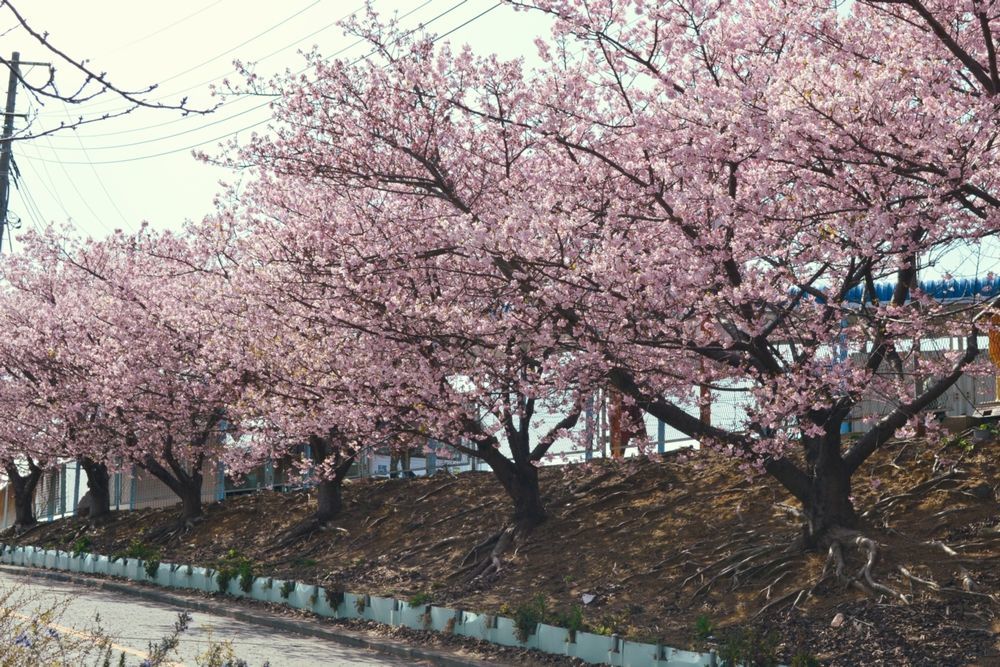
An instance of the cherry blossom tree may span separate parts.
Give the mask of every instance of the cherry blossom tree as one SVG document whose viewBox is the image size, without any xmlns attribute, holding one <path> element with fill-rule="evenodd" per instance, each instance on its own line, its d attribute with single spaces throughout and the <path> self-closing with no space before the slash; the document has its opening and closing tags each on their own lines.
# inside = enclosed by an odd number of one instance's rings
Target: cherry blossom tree
<svg viewBox="0 0 1000 667">
<path fill-rule="evenodd" d="M 822 2 L 602 3 L 540 0 L 517 5 L 552 17 L 553 40 L 541 44 L 537 69 L 435 44 L 431 36 L 411 36 L 372 15 L 352 28 L 370 40 L 379 58 L 353 63 L 312 58 L 313 75 L 276 80 L 276 139 L 261 139 L 231 162 L 263 168 L 261 209 L 294 225 L 311 262 L 341 253 L 337 278 L 352 286 L 349 302 L 369 319 L 362 326 L 382 336 L 404 328 L 414 349 L 452 349 L 495 321 L 516 320 L 523 335 L 504 344 L 467 348 L 483 367 L 497 364 L 487 350 L 517 350 L 544 367 L 559 358 L 583 378 L 605 375 L 631 401 L 673 427 L 764 469 L 802 503 L 805 545 L 825 544 L 857 525 L 850 480 L 861 464 L 901 429 L 918 426 L 924 411 L 976 363 L 981 306 L 952 308 L 917 290 L 919 272 L 954 246 L 997 234 L 994 18 L 977 2 L 858 2 L 842 7 Z M 747 417 L 732 425 L 710 425 L 693 415 L 695 386 L 742 394 Z M 855 406 L 874 396 L 886 402 L 886 413 L 847 448 L 840 427 Z M 957 354 L 931 349 L 947 337 L 964 341 Z M 895 285 L 891 299 L 879 301 L 875 284 L 888 279 Z M 572 386 L 564 372 L 555 386 Z"/>
<path fill-rule="evenodd" d="M 679 3 L 653 9 L 638 3 L 539 2 L 532 6 L 555 17 L 555 32 L 576 36 L 584 51 L 568 65 L 564 53 L 542 53 L 549 70 L 546 135 L 573 155 L 584 176 L 613 184 L 617 197 L 584 199 L 615 223 L 601 230 L 600 251 L 576 267 L 599 298 L 573 314 L 579 331 L 608 362 L 612 382 L 649 412 L 682 431 L 760 464 L 804 505 L 806 544 L 827 540 L 832 529 L 856 527 L 857 519 L 851 500 L 851 476 L 869 456 L 951 387 L 977 357 L 980 332 L 974 321 L 981 308 L 952 309 L 916 290 L 919 270 L 956 243 L 974 243 L 998 231 L 992 200 L 998 174 L 991 146 L 996 115 L 983 101 L 994 93 L 981 73 L 995 67 L 991 19 L 974 3 L 857 3 L 845 8 L 827 4 Z M 692 385 L 744 390 L 747 418 L 729 429 L 708 425 L 690 415 Z M 862 399 L 885 398 L 887 413 L 845 450 L 840 425 Z M 939 353 L 930 342 L 952 336 L 965 340 L 958 354 Z M 894 282 L 892 298 L 880 303 L 874 285 L 883 279 Z"/>
<path fill-rule="evenodd" d="M 403 447 L 431 438 L 486 461 L 510 495 L 514 509 L 512 522 L 490 542 L 497 559 L 477 552 L 472 563 L 483 570 L 499 567 L 499 556 L 545 518 L 536 466 L 558 436 L 575 424 L 580 412 L 579 402 L 559 378 L 569 376 L 554 354 L 529 341 L 550 339 L 549 322 L 534 322 L 525 314 L 512 315 L 500 287 L 463 279 L 431 288 L 448 292 L 447 299 L 434 297 L 429 312 L 424 287 L 386 267 L 404 261 L 411 249 L 386 244 L 378 250 L 385 263 L 356 257 L 368 223 L 327 193 L 326 184 L 294 175 L 263 176 L 242 190 L 234 207 L 202 228 L 205 245 L 239 239 L 225 255 L 239 265 L 230 272 L 242 314 L 228 319 L 245 330 L 232 335 L 251 351 L 242 362 L 260 394 L 246 400 L 261 409 L 257 422 L 270 424 L 283 437 L 259 443 L 258 454 L 279 459 L 285 447 L 309 440 L 314 454 L 333 458 L 312 462 L 311 474 L 319 481 L 319 509 L 301 530 L 312 530 L 340 509 L 340 484 L 350 462 L 363 446 Z M 543 402 L 567 411 L 561 423 L 534 443 L 531 427 Z M 389 321 L 385 316 L 389 308 L 396 311 Z"/>
<path fill-rule="evenodd" d="M 68 351 L 75 346 L 71 329 L 64 318 L 67 293 L 71 292 L 63 282 L 55 265 L 25 254 L 6 259 L 3 268 L 3 289 L 0 293 L 0 321 L 7 335 L 0 347 L 4 377 L 0 394 L 6 419 L 2 438 L 6 473 L 14 491 L 16 526 L 23 527 L 34 523 L 33 496 L 45 465 L 80 454 L 74 443 L 91 429 L 93 418 L 93 406 L 88 404 L 85 390 L 87 370 L 74 362 Z M 103 464 L 81 456 L 91 492 L 93 516 L 98 519 L 109 511 L 108 472 Z"/>
<path fill-rule="evenodd" d="M 106 468 L 137 464 L 173 491 L 181 501 L 184 520 L 200 518 L 203 468 L 222 457 L 223 441 L 220 431 L 238 394 L 239 378 L 232 375 L 220 320 L 210 306 L 219 282 L 209 263 L 211 256 L 193 246 L 189 238 L 143 230 L 133 235 L 116 234 L 108 239 L 79 241 L 53 232 L 25 237 L 24 263 L 44 267 L 39 285 L 53 284 L 49 309 L 30 312 L 27 319 L 42 323 L 43 335 L 35 342 L 60 362 L 63 375 L 48 382 L 64 387 L 65 396 L 45 403 L 48 419 L 65 427 L 68 448 L 60 451 L 84 457 L 85 469 L 95 468 L 95 477 L 106 478 Z M 17 256 L 7 261 L 17 267 Z M 98 500 L 97 513 L 105 508 Z"/>
</svg>

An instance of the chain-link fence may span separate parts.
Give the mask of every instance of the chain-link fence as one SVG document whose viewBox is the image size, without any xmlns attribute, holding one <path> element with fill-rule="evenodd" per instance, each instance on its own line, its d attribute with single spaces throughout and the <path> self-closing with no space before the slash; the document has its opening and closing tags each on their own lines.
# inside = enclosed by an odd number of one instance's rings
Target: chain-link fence
<svg viewBox="0 0 1000 667">
<path fill-rule="evenodd" d="M 442 472 L 458 473 L 483 469 L 483 462 L 430 439 L 423 447 L 401 454 L 382 449 L 362 451 L 350 472 L 350 478 L 424 477 Z M 206 463 L 203 473 L 202 501 L 224 500 L 227 496 L 263 490 L 285 491 L 309 486 L 312 482 L 309 470 L 288 462 L 265 464 L 237 478 L 229 476 L 220 464 Z M 577 463 L 611 456 L 607 391 L 597 391 L 585 419 L 581 419 L 569 435 L 554 442 L 542 464 Z M 41 521 L 49 521 L 74 514 L 86 491 L 86 476 L 74 461 L 46 469 L 35 491 L 35 515 Z M 111 504 L 113 509 L 125 510 L 171 506 L 179 501 L 166 485 L 140 469 L 129 468 L 113 472 L 111 476 Z M 978 406 L 996 402 L 997 377 L 965 375 L 936 402 L 935 408 L 951 416 L 974 414 Z M 746 421 L 746 394 L 738 391 L 711 391 L 705 397 L 711 402 L 708 410 L 701 410 L 695 389 L 686 408 L 692 416 L 711 419 L 711 425 L 728 430 L 743 429 Z M 696 446 L 698 442 L 645 414 L 643 424 L 624 451 L 624 457 Z M 890 403 L 873 399 L 860 402 L 845 423 L 845 431 L 862 430 L 892 407 Z M 538 414 L 532 436 L 536 441 L 556 425 L 562 417 L 558 414 Z M 4 488 L 1 530 L 9 527 L 14 521 L 13 499 L 9 489 Z"/>
</svg>

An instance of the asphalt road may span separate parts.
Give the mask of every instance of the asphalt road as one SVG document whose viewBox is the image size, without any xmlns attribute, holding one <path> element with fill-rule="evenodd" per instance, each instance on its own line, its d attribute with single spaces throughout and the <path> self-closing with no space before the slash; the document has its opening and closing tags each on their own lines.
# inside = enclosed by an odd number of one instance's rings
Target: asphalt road
<svg viewBox="0 0 1000 667">
<path fill-rule="evenodd" d="M 0 589 L 16 587 L 35 604 L 45 605 L 57 600 L 64 600 L 65 612 L 58 622 L 58 630 L 72 632 L 76 629 L 92 626 L 96 614 L 100 614 L 101 626 L 114 638 L 118 650 L 126 653 L 129 665 L 137 665 L 146 657 L 148 645 L 169 634 L 181 609 L 145 600 L 120 597 L 109 592 L 57 581 L 43 581 L 0 572 Z M 301 667 L 319 665 L 416 665 L 423 664 L 315 638 L 291 635 L 231 619 L 193 611 L 190 629 L 183 635 L 175 664 L 191 667 L 197 664 L 196 656 L 206 650 L 210 638 L 215 641 L 231 641 L 237 655 L 253 667 L 268 663 L 273 667 Z"/>
</svg>

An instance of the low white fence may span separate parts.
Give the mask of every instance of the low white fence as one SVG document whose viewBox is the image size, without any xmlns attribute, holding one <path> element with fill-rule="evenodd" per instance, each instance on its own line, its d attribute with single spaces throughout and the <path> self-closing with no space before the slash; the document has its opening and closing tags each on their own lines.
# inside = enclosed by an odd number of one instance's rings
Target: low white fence
<svg viewBox="0 0 1000 667">
<path fill-rule="evenodd" d="M 117 577 L 164 587 L 225 594 L 285 605 L 323 617 L 368 620 L 388 625 L 460 635 L 504 646 L 536 649 L 546 653 L 575 657 L 593 664 L 604 664 L 619 667 L 716 667 L 716 653 L 702 653 L 676 649 L 662 645 L 628 641 L 616 635 L 606 636 L 539 623 L 525 641 L 519 640 L 515 620 L 506 617 L 426 604 L 412 606 L 405 600 L 361 594 L 332 591 L 316 585 L 264 577 L 255 577 L 245 591 L 238 576 L 229 581 L 224 591 L 220 591 L 218 572 L 208 568 L 160 563 L 154 568 L 137 559 L 114 559 L 101 555 L 5 545 L 0 545 L 0 563 L 16 566 L 48 569 L 76 573 Z"/>
</svg>

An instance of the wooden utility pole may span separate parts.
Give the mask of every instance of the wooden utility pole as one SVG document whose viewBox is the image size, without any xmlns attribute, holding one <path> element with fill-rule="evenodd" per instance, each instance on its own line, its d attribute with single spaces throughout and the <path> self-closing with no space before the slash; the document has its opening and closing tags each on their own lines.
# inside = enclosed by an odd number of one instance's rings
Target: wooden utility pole
<svg viewBox="0 0 1000 667">
<path fill-rule="evenodd" d="M 16 108 L 16 94 L 19 75 L 19 52 L 13 52 L 9 65 L 10 69 L 2 136 L 0 140 L 0 179 L 0 251 L 2 251 L 3 236 L 7 222 L 8 207 L 10 191 L 10 170 L 12 147 L 13 126 Z"/>
<path fill-rule="evenodd" d="M 12 149 L 15 117 L 26 117 L 26 114 L 16 114 L 16 97 L 17 87 L 20 80 L 20 66 L 48 66 L 48 63 L 21 61 L 19 57 L 19 52 L 13 52 L 9 64 L 10 69 L 2 133 L 0 137 L 0 251 L 2 251 L 2 245 L 7 221 L 10 192 L 10 172 L 12 160 Z"/>
</svg>

